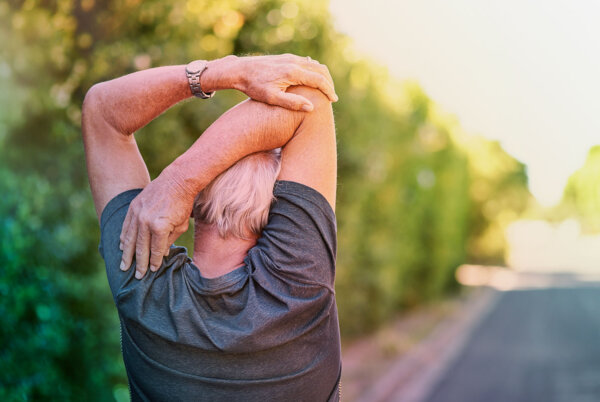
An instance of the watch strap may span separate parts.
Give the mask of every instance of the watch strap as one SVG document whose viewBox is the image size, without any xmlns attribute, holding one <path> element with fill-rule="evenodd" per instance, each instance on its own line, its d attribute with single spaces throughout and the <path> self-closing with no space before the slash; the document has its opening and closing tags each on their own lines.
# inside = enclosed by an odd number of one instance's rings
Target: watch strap
<svg viewBox="0 0 600 402">
<path fill-rule="evenodd" d="M 213 97 L 215 91 L 207 93 L 202 90 L 200 82 L 201 76 L 208 67 L 206 62 L 201 70 L 191 72 L 186 68 L 186 76 L 187 76 L 191 92 L 195 96 L 203 99 L 207 99 Z"/>
</svg>

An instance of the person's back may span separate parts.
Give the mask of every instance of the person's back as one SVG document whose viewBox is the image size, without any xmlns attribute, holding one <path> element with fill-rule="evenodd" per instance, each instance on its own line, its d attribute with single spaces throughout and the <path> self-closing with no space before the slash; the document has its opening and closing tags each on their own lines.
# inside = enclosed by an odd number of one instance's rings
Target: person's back
<svg viewBox="0 0 600 402">
<path fill-rule="evenodd" d="M 341 373 L 339 331 L 334 293 L 336 238 L 335 215 L 324 197 L 309 187 L 290 181 L 275 182 L 279 169 L 278 155 L 264 153 L 246 157 L 220 176 L 197 197 L 194 213 L 196 223 L 194 260 L 190 259 L 185 248 L 173 246 L 160 269 L 137 281 L 133 271 L 110 270 L 111 261 L 121 259 L 113 243 L 118 238 L 128 205 L 141 190 L 126 191 L 115 198 L 105 208 L 102 219 L 101 251 L 106 261 L 109 278 L 121 320 L 122 349 L 134 399 L 230 401 L 238 399 L 241 391 L 246 401 L 284 400 L 292 394 L 297 401 L 337 400 L 339 379 Z M 252 245 L 240 266 L 225 267 L 226 273 L 214 277 L 213 272 L 224 272 L 217 267 L 200 268 L 194 261 L 214 260 L 204 246 L 203 241 L 213 245 L 221 241 L 235 249 L 236 242 Z"/>
<path fill-rule="evenodd" d="M 268 223 L 256 246 L 250 249 L 244 265 L 222 276 L 205 279 L 182 247 L 173 247 L 161 268 L 138 281 L 133 276 L 133 271 L 109 271 L 122 326 L 122 349 L 133 395 L 154 400 L 186 400 L 227 401 L 243 399 L 247 401 L 288 400 L 291 394 L 298 401 L 336 400 L 339 380 L 341 370 L 339 332 L 333 286 L 335 259 L 335 224 L 333 213 L 321 195 L 297 182 L 277 182 L 275 193 L 277 199 Z M 110 261 L 121 257 L 113 251 L 115 245 L 106 243 L 118 238 L 128 203 L 138 192 L 134 190 L 118 196 L 105 209 L 108 218 L 103 219 L 102 250 L 108 266 L 117 266 Z"/>
</svg>

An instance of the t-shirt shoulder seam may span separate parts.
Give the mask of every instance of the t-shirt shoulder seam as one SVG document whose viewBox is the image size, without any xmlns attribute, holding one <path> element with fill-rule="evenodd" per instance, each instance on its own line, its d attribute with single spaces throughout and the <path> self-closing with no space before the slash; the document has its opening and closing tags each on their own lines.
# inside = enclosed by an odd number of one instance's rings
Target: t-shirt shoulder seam
<svg viewBox="0 0 600 402">
<path fill-rule="evenodd" d="M 332 207 L 323 195 L 312 187 L 305 185 L 301 183 L 290 181 L 282 181 L 279 183 L 292 183 L 295 185 L 301 186 L 307 189 L 311 192 L 308 196 L 301 192 L 286 188 L 287 184 L 283 186 L 279 187 L 275 186 L 274 196 L 276 199 L 278 194 L 286 194 L 290 195 L 297 196 L 317 207 L 325 216 L 332 216 L 334 221 L 336 217 L 335 212 Z M 322 204 L 326 204 L 325 208 Z M 314 199 L 315 196 L 318 199 Z"/>
</svg>

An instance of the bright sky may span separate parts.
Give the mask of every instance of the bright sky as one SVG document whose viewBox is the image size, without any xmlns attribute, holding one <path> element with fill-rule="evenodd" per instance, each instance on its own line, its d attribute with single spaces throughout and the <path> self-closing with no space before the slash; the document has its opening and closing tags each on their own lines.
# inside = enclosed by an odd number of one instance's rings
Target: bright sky
<svg viewBox="0 0 600 402">
<path fill-rule="evenodd" d="M 331 9 L 337 29 L 353 38 L 358 49 L 385 65 L 398 79 L 416 79 L 432 99 L 446 111 L 457 115 L 463 127 L 468 131 L 499 140 L 506 150 L 527 165 L 532 193 L 543 203 L 549 205 L 559 201 L 568 176 L 581 166 L 590 147 L 600 142 L 600 2 L 593 0 L 564 1 L 556 0 L 512 0 L 492 1 L 470 0 L 331 0 Z"/>
</svg>

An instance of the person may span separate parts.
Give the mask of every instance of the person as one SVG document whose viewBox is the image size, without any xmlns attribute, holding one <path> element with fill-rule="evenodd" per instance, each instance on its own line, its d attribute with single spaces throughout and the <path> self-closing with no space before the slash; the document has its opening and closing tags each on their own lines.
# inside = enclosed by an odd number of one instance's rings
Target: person
<svg viewBox="0 0 600 402">
<path fill-rule="evenodd" d="M 327 68 L 314 60 L 292 55 L 245 57 L 230 56 L 212 61 L 195 61 L 185 66 L 167 66 L 140 71 L 91 87 L 82 106 L 82 133 L 89 179 L 101 231 L 99 250 L 105 261 L 108 280 L 120 319 L 122 349 L 132 400 L 180 401 L 339 401 L 341 362 L 339 328 L 334 289 L 336 246 L 335 198 L 336 194 L 336 143 L 331 101 L 338 100 Z M 194 95 L 207 99 L 215 91 L 228 88 L 240 89 L 250 97 L 221 115 L 188 149 L 151 181 L 133 134 L 171 106 Z M 173 243 L 186 229 L 191 214 L 194 218 L 194 257 Z"/>
</svg>

